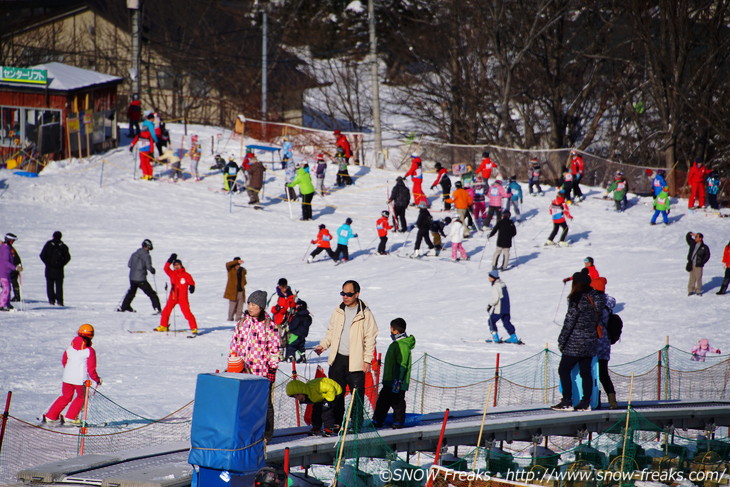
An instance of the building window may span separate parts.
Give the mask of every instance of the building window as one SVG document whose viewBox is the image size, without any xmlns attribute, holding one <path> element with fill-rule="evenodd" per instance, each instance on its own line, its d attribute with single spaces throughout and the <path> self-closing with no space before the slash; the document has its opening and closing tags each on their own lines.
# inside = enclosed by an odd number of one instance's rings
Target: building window
<svg viewBox="0 0 730 487">
<path fill-rule="evenodd" d="M 165 90 L 172 90 L 174 86 L 174 76 L 166 70 L 159 70 L 157 73 L 157 77 L 158 89 Z"/>
<path fill-rule="evenodd" d="M 6 147 L 21 148 L 21 109 L 16 107 L 0 107 L 0 147 Z"/>
</svg>

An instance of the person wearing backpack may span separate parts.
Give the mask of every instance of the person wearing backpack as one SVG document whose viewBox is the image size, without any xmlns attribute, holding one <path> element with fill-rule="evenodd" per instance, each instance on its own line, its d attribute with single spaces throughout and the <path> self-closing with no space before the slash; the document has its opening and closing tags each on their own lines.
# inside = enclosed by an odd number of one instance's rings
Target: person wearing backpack
<svg viewBox="0 0 730 487">
<path fill-rule="evenodd" d="M 607 397 L 609 404 L 609 409 L 618 409 L 618 404 L 616 398 L 615 389 L 609 374 L 608 365 L 610 359 L 611 345 L 616 341 L 612 341 L 612 337 L 608 330 L 610 317 L 613 315 L 612 311 L 616 304 L 616 299 L 604 293 L 607 282 L 606 278 L 602 277 L 598 277 L 591 280 L 591 287 L 595 290 L 597 294 L 604 296 L 605 301 L 605 305 L 600 311 L 600 329 L 597 345 L 597 351 L 599 370 L 599 378 Z"/>
<path fill-rule="evenodd" d="M 71 260 L 70 252 L 67 246 L 62 240 L 62 233 L 59 231 L 54 231 L 52 239 L 46 242 L 40 254 L 40 258 L 45 265 L 46 290 L 49 304 L 62 306 L 64 305 L 63 290 L 64 268 L 67 263 Z"/>
</svg>

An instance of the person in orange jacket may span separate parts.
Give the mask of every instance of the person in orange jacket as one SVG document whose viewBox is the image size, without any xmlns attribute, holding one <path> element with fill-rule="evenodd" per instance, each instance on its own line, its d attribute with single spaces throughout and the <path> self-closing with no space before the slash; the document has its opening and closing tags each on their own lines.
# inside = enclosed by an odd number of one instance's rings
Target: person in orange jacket
<svg viewBox="0 0 730 487">
<path fill-rule="evenodd" d="M 483 158 L 481 161 L 480 165 L 477 169 L 476 173 L 481 175 L 485 183 L 489 184 L 488 180 L 491 176 L 492 171 L 498 167 L 498 165 L 490 159 L 490 154 L 487 150 L 482 153 Z"/>
<path fill-rule="evenodd" d="M 378 254 L 383 255 L 388 255 L 385 249 L 388 238 L 388 230 L 392 229 L 388 222 L 390 215 L 389 210 L 385 210 L 381 212 L 381 218 L 377 219 L 376 226 L 377 231 L 380 242 L 378 248 Z"/>
<path fill-rule="evenodd" d="M 177 259 L 177 254 L 172 253 L 168 259 L 164 269 L 166 274 L 170 277 L 171 283 L 171 289 L 166 304 L 161 313 L 160 325 L 154 330 L 161 332 L 168 331 L 169 317 L 174 307 L 179 304 L 183 316 L 187 319 L 192 333 L 197 335 L 198 329 L 196 320 L 190 309 L 188 298 L 188 291 L 191 294 L 195 292 L 195 282 L 191 275 L 184 268 L 181 261 Z"/>
<path fill-rule="evenodd" d="M 428 200 L 422 188 L 423 177 L 422 166 L 422 159 L 415 154 L 411 154 L 411 166 L 404 177 L 411 177 L 412 187 L 412 192 L 414 205 L 418 206 L 419 203 L 423 201 L 428 205 Z"/>
<path fill-rule="evenodd" d="M 472 204 L 472 198 L 466 189 L 464 189 L 461 181 L 456 181 L 455 185 L 456 189 L 450 198 L 445 201 L 454 205 L 461 221 L 465 223 L 468 209 Z M 468 227 L 464 224 L 464 230 L 463 237 L 467 238 L 470 236 Z"/>
<path fill-rule="evenodd" d="M 690 187 L 691 194 L 688 201 L 688 207 L 689 209 L 705 207 L 705 186 L 706 179 L 710 172 L 704 164 L 703 158 L 698 158 L 693 164 L 689 171 L 687 178 L 687 183 Z M 695 208 L 695 199 L 698 199 L 698 206 Z"/>
<path fill-rule="evenodd" d="M 277 327 L 281 326 L 283 323 L 288 322 L 290 318 L 296 311 L 296 296 L 291 289 L 286 278 L 280 278 L 277 284 L 276 292 L 277 296 L 277 302 L 271 309 L 273 320 Z"/>
<path fill-rule="evenodd" d="M 325 250 L 332 260 L 335 260 L 335 255 L 331 247 L 332 236 L 324 224 L 319 224 L 319 232 L 316 238 L 310 242 L 317 246 L 307 259 L 307 263 L 311 263 L 319 253 Z"/>
</svg>

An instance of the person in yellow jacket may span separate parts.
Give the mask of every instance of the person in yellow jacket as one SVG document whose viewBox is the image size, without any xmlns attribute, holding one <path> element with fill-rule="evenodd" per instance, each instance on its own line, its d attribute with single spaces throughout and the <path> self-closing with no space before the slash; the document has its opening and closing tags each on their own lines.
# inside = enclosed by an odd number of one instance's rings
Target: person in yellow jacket
<svg viewBox="0 0 730 487">
<path fill-rule="evenodd" d="M 362 420 L 362 411 L 365 383 L 365 375 L 371 372 L 371 361 L 374 353 L 378 330 L 377 324 L 371 310 L 359 297 L 361 285 L 353 280 L 347 280 L 341 288 L 342 303 L 335 308 L 330 318 L 326 335 L 314 349 L 315 353 L 320 354 L 325 350 L 331 349 L 328 359 L 329 367 L 329 378 L 335 380 L 343 389 L 348 385 L 351 391 L 356 391 L 358 399 L 351 418 L 355 430 L 359 430 Z M 332 402 L 336 420 L 344 417 L 345 408 L 344 397 L 339 396 Z"/>
<path fill-rule="evenodd" d="M 332 403 L 336 397 L 341 396 L 343 391 L 339 384 L 333 380 L 325 377 L 321 377 L 312 380 L 305 383 L 298 380 L 293 380 L 288 383 L 286 387 L 286 391 L 287 395 L 294 398 L 301 404 L 312 404 L 312 430 L 308 433 L 312 435 L 332 436 L 338 433 L 335 424 L 335 419 Z"/>
</svg>

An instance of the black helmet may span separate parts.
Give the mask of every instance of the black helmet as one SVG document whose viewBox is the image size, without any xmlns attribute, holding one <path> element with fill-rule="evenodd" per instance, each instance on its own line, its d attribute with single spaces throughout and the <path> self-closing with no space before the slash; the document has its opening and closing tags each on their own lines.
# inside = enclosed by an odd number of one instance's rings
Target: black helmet
<svg viewBox="0 0 730 487">
<path fill-rule="evenodd" d="M 452 219 L 449 217 L 447 217 L 444 219 L 444 223 L 447 225 L 451 223 Z"/>
<path fill-rule="evenodd" d="M 264 467 L 257 472 L 254 481 L 254 487 L 284 487 L 284 476 L 279 474 L 279 473 L 275 468 L 271 467 Z"/>
<path fill-rule="evenodd" d="M 352 224 L 353 220 L 352 219 L 348 217 L 345 221 L 345 224 L 349 225 Z"/>
<path fill-rule="evenodd" d="M 484 151 L 482 154 L 482 157 L 487 158 L 491 155 L 490 154 L 488 151 Z"/>
<path fill-rule="evenodd" d="M 6 235 L 5 233 L 5 241 L 8 242 L 12 242 L 17 240 L 18 238 L 15 234 L 11 233 L 7 233 Z"/>
<path fill-rule="evenodd" d="M 151 240 L 147 239 L 144 239 L 142 243 L 142 247 L 146 248 L 149 250 L 153 250 L 153 248 L 154 248 L 152 243 Z"/>
<path fill-rule="evenodd" d="M 390 215 L 389 211 L 387 210 L 385 210 L 381 212 L 381 215 L 385 217 L 389 217 Z"/>
<path fill-rule="evenodd" d="M 463 185 L 461 181 L 457 181 L 456 180 L 455 185 L 457 188 L 461 188 Z"/>
</svg>

